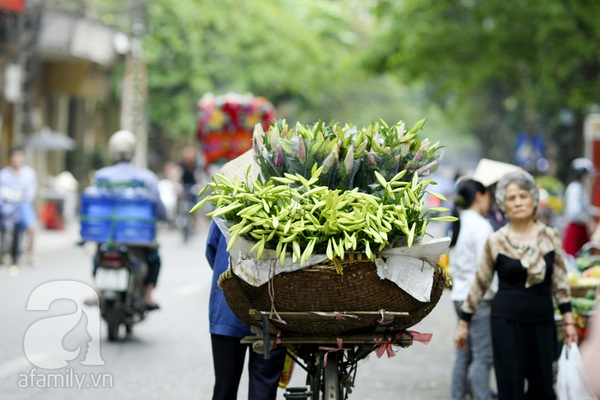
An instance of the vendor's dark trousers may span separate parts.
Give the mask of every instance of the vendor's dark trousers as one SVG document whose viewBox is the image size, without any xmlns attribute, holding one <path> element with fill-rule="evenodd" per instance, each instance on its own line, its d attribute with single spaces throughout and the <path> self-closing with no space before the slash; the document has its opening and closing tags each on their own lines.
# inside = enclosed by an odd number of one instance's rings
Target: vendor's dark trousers
<svg viewBox="0 0 600 400">
<path fill-rule="evenodd" d="M 249 353 L 248 370 L 249 379 L 248 400 L 276 400 L 278 384 L 282 373 L 286 350 L 282 347 L 271 351 L 269 360 L 265 360 L 264 355 L 253 352 L 249 345 L 240 343 L 240 338 L 212 334 L 211 339 L 215 377 L 215 383 L 213 395 L 213 400 L 236 400 L 241 376 L 243 371 L 246 353 Z"/>
<path fill-rule="evenodd" d="M 508 320 L 501 318 L 491 318 L 492 337 L 495 369 L 499 400 L 518 400 L 522 399 L 541 400 L 552 400 L 556 398 L 553 388 L 553 372 L 552 365 L 556 358 L 556 332 L 554 323 L 526 323 Z M 527 393 L 524 384 L 527 379 Z"/>
</svg>

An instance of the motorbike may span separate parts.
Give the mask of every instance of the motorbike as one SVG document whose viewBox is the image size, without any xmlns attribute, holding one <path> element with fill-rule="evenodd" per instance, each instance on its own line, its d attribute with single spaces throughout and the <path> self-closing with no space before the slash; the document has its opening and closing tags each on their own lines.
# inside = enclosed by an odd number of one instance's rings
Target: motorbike
<svg viewBox="0 0 600 400">
<path fill-rule="evenodd" d="M 108 341 L 118 340 L 120 327 L 124 326 L 128 335 L 132 332 L 134 324 L 144 320 L 150 310 L 145 302 L 146 289 L 145 280 L 148 272 L 147 253 L 156 249 L 158 245 L 155 240 L 156 228 L 154 200 L 143 190 L 129 187 L 119 191 L 108 190 L 102 187 L 89 187 L 82 193 L 80 216 L 82 244 L 86 242 L 94 242 L 98 244 L 94 260 L 94 274 L 99 296 L 99 303 L 101 315 L 108 325 Z"/>
<path fill-rule="evenodd" d="M 99 303 L 101 316 L 107 322 L 109 342 L 118 340 L 120 327 L 124 326 L 127 334 L 132 333 L 134 324 L 141 322 L 145 319 L 149 311 L 146 306 L 144 298 L 145 294 L 145 286 L 144 281 L 148 269 L 145 261 L 144 252 L 148 246 L 134 246 L 120 243 L 114 244 L 103 243 L 98 245 L 98 250 L 95 259 L 95 278 L 99 294 Z"/>
</svg>

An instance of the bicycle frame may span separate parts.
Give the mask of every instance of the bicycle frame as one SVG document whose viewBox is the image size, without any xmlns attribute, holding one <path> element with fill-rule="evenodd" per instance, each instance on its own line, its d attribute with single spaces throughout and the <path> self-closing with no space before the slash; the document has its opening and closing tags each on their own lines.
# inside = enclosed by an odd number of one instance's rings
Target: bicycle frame
<svg viewBox="0 0 600 400">
<path fill-rule="evenodd" d="M 342 334 L 336 336 L 324 335 L 274 334 L 275 338 L 273 342 L 278 346 L 285 346 L 295 363 L 307 372 L 306 387 L 298 388 L 288 388 L 284 396 L 286 399 L 337 400 L 346 400 L 352 392 L 357 372 L 358 363 L 373 352 L 379 350 L 384 352 L 392 346 L 409 347 L 413 342 L 413 335 L 406 330 L 390 331 L 383 325 L 372 332 L 365 332 Z M 259 332 L 258 336 L 253 336 L 242 339 L 242 343 L 251 343 L 255 351 L 266 353 L 265 358 L 269 358 L 269 350 L 272 345 L 271 339 L 272 333 L 277 331 L 272 326 Z M 270 313 L 251 310 L 251 314 L 263 316 L 263 327 Z M 403 316 L 408 316 L 405 312 L 386 314 L 391 318 L 396 314 Z"/>
</svg>

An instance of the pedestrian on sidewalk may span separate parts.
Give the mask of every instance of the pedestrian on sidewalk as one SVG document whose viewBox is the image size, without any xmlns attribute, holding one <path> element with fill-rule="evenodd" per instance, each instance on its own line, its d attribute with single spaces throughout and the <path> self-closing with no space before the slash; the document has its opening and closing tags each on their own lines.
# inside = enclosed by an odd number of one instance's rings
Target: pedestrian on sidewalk
<svg viewBox="0 0 600 400">
<path fill-rule="evenodd" d="M 553 363 L 558 357 L 556 324 L 554 318 L 554 303 L 562 313 L 566 344 L 578 341 L 573 314 L 560 236 L 555 228 L 550 228 L 535 219 L 539 196 L 538 185 L 532 176 L 523 170 L 506 174 L 497 185 L 496 198 L 498 205 L 502 208 L 510 222 L 491 235 L 486 242 L 483 255 L 466 299 L 461 308 L 461 320 L 455 334 L 455 342 L 460 349 L 466 348 L 470 323 L 492 282 L 495 272 L 498 276 L 498 290 L 492 302 L 491 315 L 491 328 L 495 375 L 499 400 L 538 399 L 556 399 L 553 384 Z"/>
<path fill-rule="evenodd" d="M 34 203 L 37 187 L 37 180 L 36 173 L 32 168 L 25 164 L 25 154 L 21 148 L 13 148 L 9 155 L 9 165 L 0 170 L 0 203 L 1 207 L 0 220 L 3 225 L 3 229 L 7 229 L 11 224 L 13 233 L 11 256 L 12 265 L 17 266 L 20 250 L 22 233 L 26 232 L 29 239 L 27 246 L 27 253 L 30 263 L 34 258 L 34 240 L 37 221 Z"/>
<path fill-rule="evenodd" d="M 566 225 L 563 237 L 563 246 L 565 253 L 575 257 L 583 245 L 587 243 L 590 239 L 590 233 L 594 231 L 595 217 L 600 216 L 600 209 L 591 205 L 589 197 L 588 188 L 589 179 L 593 177 L 596 172 L 593 163 L 589 160 L 585 158 L 578 158 L 572 161 L 571 166 L 572 180 L 567 186 L 565 192 L 565 205 L 564 214 Z"/>
</svg>

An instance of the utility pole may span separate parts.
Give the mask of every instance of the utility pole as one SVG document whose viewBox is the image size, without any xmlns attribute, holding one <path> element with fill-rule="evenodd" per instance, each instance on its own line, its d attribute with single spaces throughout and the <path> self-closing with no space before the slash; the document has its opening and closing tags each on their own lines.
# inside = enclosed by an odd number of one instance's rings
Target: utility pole
<svg viewBox="0 0 600 400">
<path fill-rule="evenodd" d="M 34 89 L 35 84 L 40 72 L 40 62 L 37 50 L 38 40 L 40 29 L 43 4 L 39 1 L 29 1 L 20 19 L 19 17 L 19 34 L 17 48 L 17 65 L 20 72 L 17 77 L 20 79 L 20 93 L 15 100 L 14 104 L 13 137 L 13 144 L 23 144 L 28 136 L 32 133 L 32 116 Z"/>
<path fill-rule="evenodd" d="M 126 129 L 131 131 L 135 134 L 137 139 L 136 150 L 133 163 L 141 167 L 147 167 L 148 136 L 147 131 L 147 72 L 141 37 L 145 32 L 145 7 L 144 0 L 134 0 L 131 17 L 130 50 L 125 57 L 125 70 L 123 79 L 121 105 L 121 129 Z"/>
</svg>

